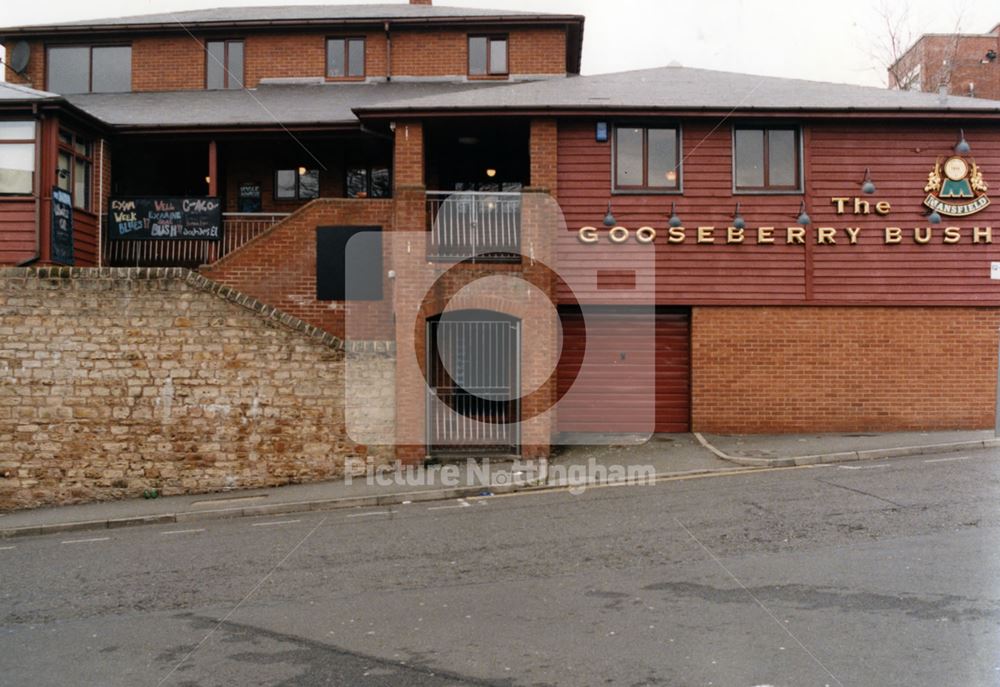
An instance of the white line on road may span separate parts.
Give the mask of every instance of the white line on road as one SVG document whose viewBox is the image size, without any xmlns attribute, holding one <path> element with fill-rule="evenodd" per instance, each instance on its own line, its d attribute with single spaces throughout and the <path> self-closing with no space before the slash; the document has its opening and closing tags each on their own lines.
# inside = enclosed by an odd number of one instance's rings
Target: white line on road
<svg viewBox="0 0 1000 687">
<path fill-rule="evenodd" d="M 0 551 L 16 549 L 16 546 L 3 546 L 5 547 L 0 547 Z"/>
<path fill-rule="evenodd" d="M 880 465 L 860 466 L 844 466 L 846 465 L 837 466 L 841 469 L 850 470 L 863 470 L 876 469 L 890 467 L 892 464 L 878 464 Z"/>
<path fill-rule="evenodd" d="M 933 459 L 929 459 L 924 461 L 924 463 L 934 463 L 953 462 L 969 460 L 973 457 L 969 456 L 962 456 L 960 457 L 945 458 Z"/>
<path fill-rule="evenodd" d="M 352 518 L 367 517 L 381 515 L 391 515 L 394 511 L 379 511 L 377 512 L 363 513 L 347 515 L 346 518 Z"/>
<path fill-rule="evenodd" d="M 205 531 L 204 527 L 200 529 L 177 530 L 161 532 L 161 535 L 174 535 L 180 534 L 199 533 Z"/>
<path fill-rule="evenodd" d="M 111 538 L 109 537 L 102 537 L 100 538 L 93 538 L 73 540 L 65 540 L 60 543 L 62 544 L 70 544 L 93 543 L 107 541 Z"/>
<path fill-rule="evenodd" d="M 299 523 L 302 521 L 297 519 L 295 520 L 276 521 L 270 522 L 258 523 L 254 523 L 250 526 L 257 527 L 278 526 L 282 525 Z"/>
<path fill-rule="evenodd" d="M 458 505 L 445 506 L 431 507 L 427 509 L 430 511 L 442 510 L 449 509 L 458 509 L 472 507 L 465 499 L 458 499 Z"/>
</svg>

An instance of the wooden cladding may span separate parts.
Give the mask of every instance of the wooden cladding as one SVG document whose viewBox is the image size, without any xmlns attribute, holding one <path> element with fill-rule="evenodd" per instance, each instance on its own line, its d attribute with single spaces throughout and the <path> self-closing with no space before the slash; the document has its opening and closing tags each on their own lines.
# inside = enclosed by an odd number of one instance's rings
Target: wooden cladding
<svg viewBox="0 0 1000 687">
<path fill-rule="evenodd" d="M 685 120 L 684 193 L 678 196 L 612 195 L 612 145 L 594 141 L 594 122 L 559 122 L 558 199 L 566 219 L 566 229 L 558 238 L 559 269 L 579 299 L 591 303 L 626 303 L 630 291 L 608 289 L 608 276 L 598 276 L 612 254 L 616 265 L 633 257 L 639 266 L 655 261 L 655 300 L 658 305 L 727 304 L 853 304 L 1000 305 L 1000 282 L 990 280 L 990 262 L 1000 261 L 1000 200 L 970 218 L 948 218 L 932 228 L 923 205 L 923 189 L 937 159 L 952 155 L 959 125 L 932 125 L 892 121 L 847 123 L 824 121 L 802 126 L 804 192 L 799 194 L 751 195 L 734 193 L 732 127 L 716 119 Z M 974 159 L 993 188 L 1000 189 L 1000 135 L 995 128 L 962 122 Z M 617 224 L 631 230 L 631 240 L 612 244 L 602 222 L 610 199 Z M 786 243 L 787 228 L 796 226 L 802 200 L 811 218 L 803 243 Z M 668 242 L 668 222 L 673 201 L 689 238 L 681 244 Z M 726 241 L 739 202 L 746 226 L 744 243 Z M 580 241 L 578 230 L 585 226 L 597 227 L 602 240 L 591 245 Z M 635 240 L 636 231 L 644 226 L 656 229 L 656 241 L 645 244 Z M 862 198 L 871 211 L 856 213 L 853 201 L 839 207 L 833 198 Z M 860 192 L 867 167 L 878 190 L 871 196 Z M 773 227 L 776 241 L 762 244 L 756 240 L 760 227 Z M 955 244 L 946 241 L 948 227 L 958 227 L 962 239 Z M 899 228 L 901 241 L 886 243 L 887 228 Z M 974 241 L 977 226 L 981 238 L 993 226 L 994 242 Z M 702 244 L 696 239 L 709 226 L 715 242 Z M 887 203 L 892 211 L 884 215 L 873 210 L 878 203 Z M 821 239 L 833 228 L 837 243 Z"/>
</svg>

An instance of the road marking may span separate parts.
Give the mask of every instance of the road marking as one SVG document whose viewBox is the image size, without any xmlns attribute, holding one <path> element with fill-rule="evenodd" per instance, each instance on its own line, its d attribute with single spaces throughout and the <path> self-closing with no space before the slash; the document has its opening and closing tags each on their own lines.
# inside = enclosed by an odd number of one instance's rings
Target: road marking
<svg viewBox="0 0 1000 687">
<path fill-rule="evenodd" d="M 429 511 L 443 510 L 448 509 L 459 509 L 471 507 L 471 505 L 464 499 L 458 499 L 458 505 L 443 506 L 433 507 L 428 508 Z"/>
<path fill-rule="evenodd" d="M 0 551 L 11 550 L 16 548 L 16 546 L 7 546 L 3 547 L 0 547 Z"/>
<path fill-rule="evenodd" d="M 926 463 L 934 463 L 953 462 L 969 460 L 973 457 L 969 456 L 962 456 L 960 457 L 945 458 L 935 459 L 930 459 L 923 461 Z"/>
<path fill-rule="evenodd" d="M 376 511 L 378 512 L 363 513 L 347 515 L 346 518 L 352 518 L 367 517 L 381 515 L 391 515 L 394 511 Z"/>
<path fill-rule="evenodd" d="M 102 537 L 100 538 L 93 538 L 73 540 L 65 540 L 60 543 L 62 544 L 70 544 L 93 543 L 107 541 L 111 538 L 109 537 Z"/>
<path fill-rule="evenodd" d="M 302 521 L 297 519 L 295 520 L 276 521 L 270 522 L 258 523 L 254 523 L 250 526 L 257 527 L 278 526 L 282 525 L 299 523 Z"/>
<path fill-rule="evenodd" d="M 180 534 L 199 533 L 205 531 L 204 527 L 200 529 L 177 530 L 161 532 L 161 535 L 174 535 Z"/>
<path fill-rule="evenodd" d="M 839 469 L 852 470 L 863 470 L 876 469 L 890 467 L 892 464 L 878 464 L 880 465 L 860 466 L 847 466 L 843 465 L 839 466 L 838 465 Z"/>
</svg>

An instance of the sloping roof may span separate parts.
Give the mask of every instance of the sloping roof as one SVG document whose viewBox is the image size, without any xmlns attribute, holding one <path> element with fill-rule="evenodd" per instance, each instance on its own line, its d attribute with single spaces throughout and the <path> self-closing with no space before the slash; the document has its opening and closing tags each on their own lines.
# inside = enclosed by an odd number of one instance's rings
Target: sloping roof
<svg viewBox="0 0 1000 687">
<path fill-rule="evenodd" d="M 374 114 L 446 111 L 456 109 L 499 111 L 579 110 L 586 111 L 616 110 L 795 111 L 853 111 L 1000 112 L 1000 102 L 973 98 L 906 91 L 679 67 L 659 68 L 590 76 L 578 76 L 503 86 L 483 91 L 471 91 L 356 107 L 360 115 Z"/>
<path fill-rule="evenodd" d="M 23 101 L 28 102 L 46 100 L 57 100 L 61 98 L 59 94 L 34 89 L 21 85 L 4 82 L 0 81 L 0 101 L 14 102 L 15 101 Z"/>
<path fill-rule="evenodd" d="M 78 21 L 0 28 L 0 35 L 52 33 L 57 31 L 102 30 L 117 30 L 125 28 L 171 28 L 180 29 L 184 26 L 208 27 L 215 25 L 247 24 L 251 25 L 314 24 L 379 22 L 386 20 L 428 22 L 453 20 L 500 21 L 550 21 L 583 22 L 583 16 L 517 11 L 387 3 L 359 5 L 303 5 L 228 7 Z"/>
<path fill-rule="evenodd" d="M 67 95 L 66 100 L 85 112 L 117 128 L 135 128 L 262 127 L 326 125 L 357 125 L 358 121 L 352 110 L 357 107 L 370 107 L 385 101 L 429 97 L 447 97 L 465 90 L 485 91 L 498 86 L 489 83 L 396 82 L 363 84 L 264 85 L 252 90 L 213 90 Z"/>
</svg>

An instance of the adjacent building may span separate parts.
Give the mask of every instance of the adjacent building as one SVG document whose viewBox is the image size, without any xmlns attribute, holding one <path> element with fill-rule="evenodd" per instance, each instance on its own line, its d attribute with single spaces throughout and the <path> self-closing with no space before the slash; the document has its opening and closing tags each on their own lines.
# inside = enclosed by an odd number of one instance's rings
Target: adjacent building
<svg viewBox="0 0 1000 687">
<path fill-rule="evenodd" d="M 911 46 L 888 68 L 888 82 L 891 89 L 912 90 L 991 99 L 1000 99 L 1000 63 L 997 56 L 1000 51 L 1000 23 L 985 34 L 924 34 Z"/>
</svg>

